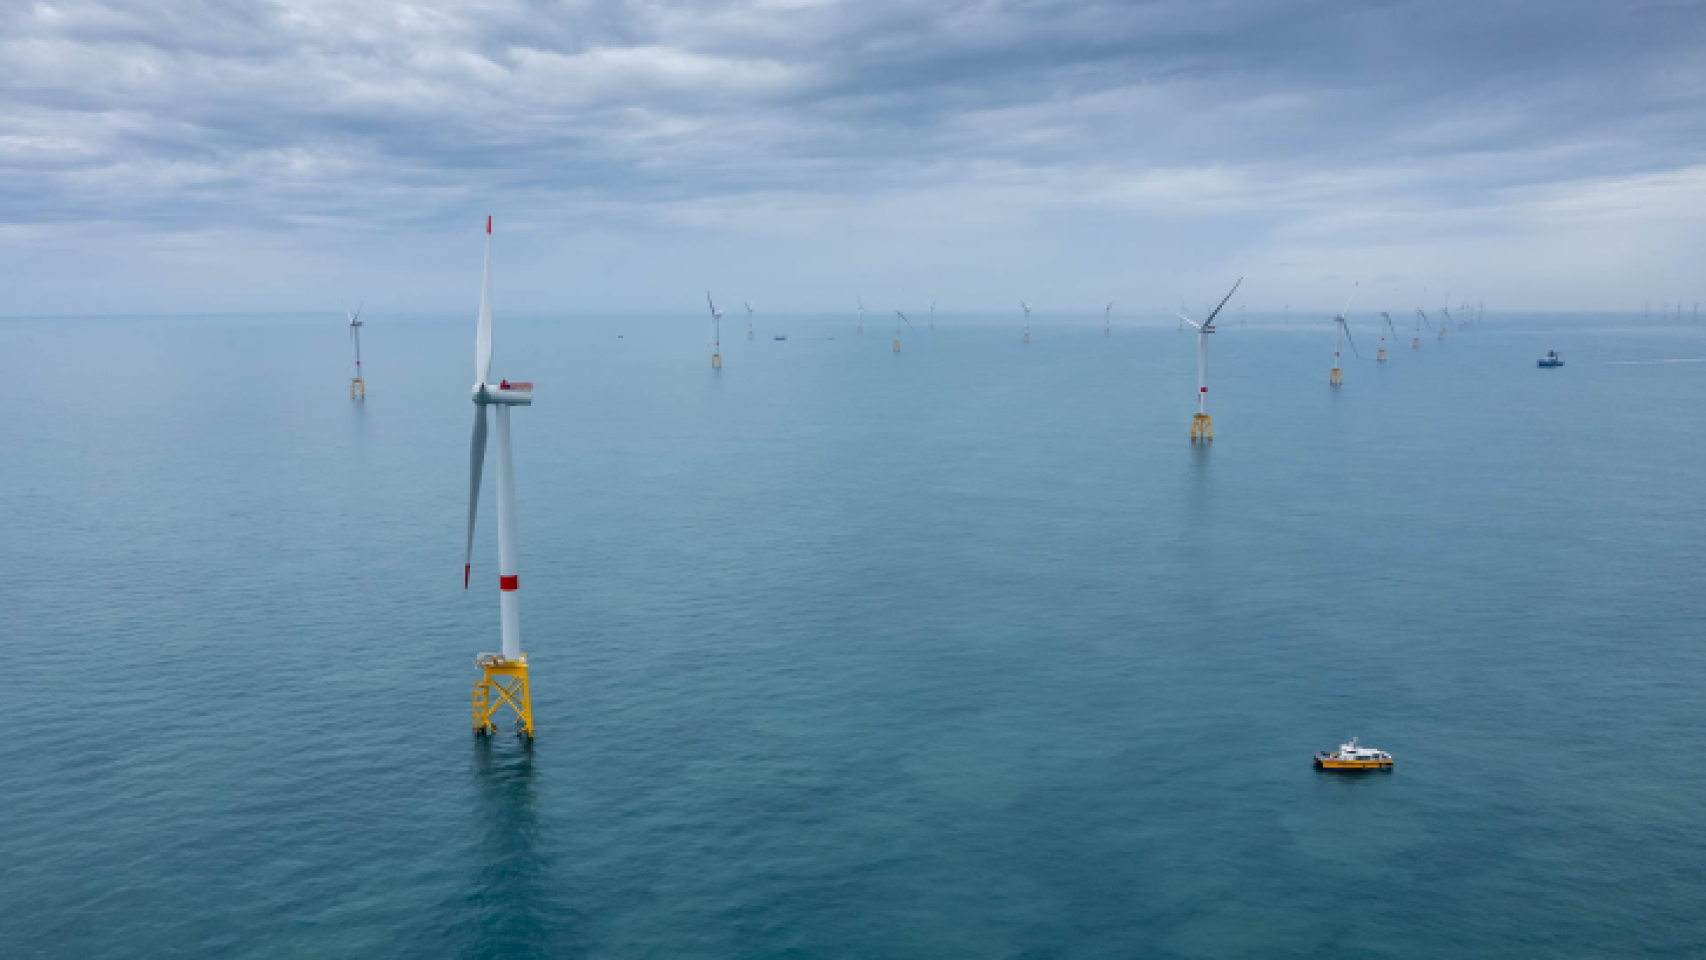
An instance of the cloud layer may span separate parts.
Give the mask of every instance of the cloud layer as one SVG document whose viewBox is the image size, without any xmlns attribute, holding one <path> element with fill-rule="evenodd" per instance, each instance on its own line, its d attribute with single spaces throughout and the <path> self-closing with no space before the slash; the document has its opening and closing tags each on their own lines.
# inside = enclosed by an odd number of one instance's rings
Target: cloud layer
<svg viewBox="0 0 1706 960">
<path fill-rule="evenodd" d="M 424 0 L 404 3 L 65 0 L 0 8 L 0 253 L 14 313 L 318 309 L 360 297 L 396 310 L 462 309 L 484 214 L 498 215 L 508 304 L 530 310 L 673 309 L 709 285 L 786 309 L 841 310 L 857 290 L 878 301 L 939 300 L 965 310 L 1006 306 L 1017 295 L 1085 314 L 1110 296 L 1157 309 L 1249 273 L 1250 304 L 1332 302 L 1352 277 L 1399 291 L 1443 285 L 1514 306 L 1601 308 L 1695 294 L 1694 255 L 1706 238 L 1706 7 L 1694 2 L 1411 2 L 961 3 L 783 0 L 697 4 Z"/>
</svg>

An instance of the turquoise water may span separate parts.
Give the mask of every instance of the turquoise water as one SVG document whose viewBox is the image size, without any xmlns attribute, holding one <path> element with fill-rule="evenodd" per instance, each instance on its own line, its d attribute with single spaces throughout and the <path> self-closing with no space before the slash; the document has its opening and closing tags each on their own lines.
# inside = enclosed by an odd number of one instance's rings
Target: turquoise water
<svg viewBox="0 0 1706 960">
<path fill-rule="evenodd" d="M 0 747 L 0 952 L 11 957 L 1442 957 L 1697 955 L 1706 950 L 1706 698 L 1705 363 L 1617 363 L 1706 357 L 1706 329 L 1605 317 L 1501 317 L 1375 364 L 1372 324 L 1340 390 L 1329 390 L 1330 325 L 1224 327 L 1211 357 L 1212 448 L 1190 446 L 1194 340 L 1174 329 L 1038 323 L 1027 347 L 1016 325 L 960 321 L 907 332 L 895 357 L 886 326 L 763 318 L 752 343 L 732 324 L 722 373 L 711 372 L 698 322 L 498 318 L 496 374 L 537 382 L 536 406 L 515 414 L 524 648 L 533 656 L 537 742 L 470 737 L 471 656 L 498 647 L 492 485 L 488 481 L 471 592 L 461 587 L 473 313 L 450 322 L 373 319 L 366 331 L 369 400 L 348 401 L 342 324 L 286 318 L 2 322 L 0 629 L 11 727 Z M 1398 756 L 1393 774 L 1342 778 L 1313 771 L 1309 757 L 1353 735 Z M 1550 347 L 1570 365 L 1534 369 Z"/>
</svg>

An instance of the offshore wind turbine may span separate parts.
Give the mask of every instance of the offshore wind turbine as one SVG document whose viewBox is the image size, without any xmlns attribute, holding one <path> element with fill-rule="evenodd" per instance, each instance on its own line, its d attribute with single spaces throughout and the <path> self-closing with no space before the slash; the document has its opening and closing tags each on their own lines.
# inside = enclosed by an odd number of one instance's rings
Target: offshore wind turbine
<svg viewBox="0 0 1706 960">
<path fill-rule="evenodd" d="M 742 301 L 747 313 L 749 321 L 749 328 L 747 332 L 749 341 L 754 339 L 754 334 L 752 326 L 752 319 L 754 311 L 749 302 L 744 300 Z"/>
<path fill-rule="evenodd" d="M 1377 356 L 1377 361 L 1383 362 L 1387 360 L 1386 339 L 1386 333 L 1383 331 L 1381 335 L 1381 344 Z M 1381 311 L 1380 314 L 1384 320 L 1385 324 L 1385 328 L 1391 332 L 1395 341 L 1397 337 L 1390 315 L 1387 311 Z"/>
<path fill-rule="evenodd" d="M 1330 374 L 1330 386 L 1342 386 L 1343 378 L 1340 362 L 1342 347 L 1345 341 L 1349 340 L 1354 355 L 1360 356 L 1354 345 L 1354 340 L 1350 335 L 1346 316 L 1351 299 L 1348 295 L 1345 306 L 1334 319 L 1337 327 L 1334 364 Z"/>
<path fill-rule="evenodd" d="M 859 324 L 857 328 L 857 333 L 862 335 L 863 321 L 865 310 L 862 303 L 862 298 L 856 296 L 859 318 Z"/>
<path fill-rule="evenodd" d="M 1111 309 L 1113 305 L 1113 301 L 1109 301 L 1104 308 L 1104 336 L 1107 337 L 1110 335 L 1111 315 Z"/>
<path fill-rule="evenodd" d="M 361 306 L 359 305 L 353 314 L 346 314 L 349 318 L 349 329 L 354 350 L 355 366 L 355 373 L 350 386 L 350 395 L 352 399 L 364 400 L 365 394 L 365 387 L 361 365 L 360 344 L 359 335 L 363 324 L 360 318 Z"/>
<path fill-rule="evenodd" d="M 1198 411 L 1193 417 L 1190 435 L 1192 442 L 1211 442 L 1213 438 L 1212 419 L 1206 412 L 1206 363 L 1208 336 L 1215 332 L 1214 319 L 1242 283 L 1241 277 L 1218 306 L 1200 325 L 1188 317 L 1182 309 L 1177 313 L 1182 322 L 1191 324 L 1198 331 Z"/>
<path fill-rule="evenodd" d="M 897 323 L 895 330 L 895 338 L 893 342 L 893 352 L 898 353 L 901 351 L 900 330 L 901 325 Z M 910 321 L 901 310 L 895 308 L 894 312 L 897 318 L 903 322 L 909 327 L 911 326 Z"/>
<path fill-rule="evenodd" d="M 1420 331 L 1424 322 L 1431 329 L 1431 324 L 1422 308 L 1418 307 L 1415 312 L 1416 318 L 1415 336 L 1412 343 L 1412 348 L 1419 348 L 1420 344 Z"/>
<path fill-rule="evenodd" d="M 930 316 L 929 329 L 934 330 L 934 315 L 936 311 L 936 301 L 932 300 L 930 307 Z"/>
<path fill-rule="evenodd" d="M 712 367 L 719 370 L 722 365 L 720 354 L 720 321 L 724 314 L 716 308 L 707 290 L 706 295 L 708 307 L 713 320 L 714 334 L 714 351 L 712 359 Z"/>
<path fill-rule="evenodd" d="M 1031 309 L 1025 301 L 1022 299 L 1019 301 L 1024 312 L 1025 322 L 1025 327 L 1023 339 L 1024 343 L 1029 343 L 1031 339 L 1030 332 L 1030 319 Z"/>
<path fill-rule="evenodd" d="M 528 740 L 533 737 L 527 655 L 521 651 L 520 640 L 515 492 L 510 423 L 510 407 L 532 405 L 532 383 L 503 381 L 491 385 L 492 342 L 490 245 L 491 221 L 488 216 L 485 259 L 476 341 L 476 379 L 471 396 L 476 409 L 471 445 L 470 486 L 465 563 L 465 590 L 469 582 L 474 534 L 487 437 L 487 406 L 495 407 L 499 570 L 500 579 L 501 653 L 480 653 L 474 662 L 484 672 L 473 688 L 473 727 L 477 736 L 497 732 L 491 716 L 504 703 L 514 710 Z"/>
<path fill-rule="evenodd" d="M 1441 308 L 1442 318 L 1442 323 L 1438 330 L 1438 340 L 1443 341 L 1446 337 L 1447 328 L 1453 321 L 1449 309 L 1449 293 L 1445 299 L 1445 304 Z"/>
</svg>

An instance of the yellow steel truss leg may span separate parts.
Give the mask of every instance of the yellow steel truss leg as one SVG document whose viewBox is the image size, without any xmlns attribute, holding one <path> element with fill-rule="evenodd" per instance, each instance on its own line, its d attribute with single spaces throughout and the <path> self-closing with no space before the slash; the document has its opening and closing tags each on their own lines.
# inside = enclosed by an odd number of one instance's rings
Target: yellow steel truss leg
<svg viewBox="0 0 1706 960">
<path fill-rule="evenodd" d="M 1330 385 L 1337 386 L 1342 384 L 1342 368 L 1334 367 L 1331 372 L 1330 377 Z"/>
<path fill-rule="evenodd" d="M 364 381 L 360 378 L 354 378 L 351 383 L 350 392 L 351 399 L 364 399 L 365 394 Z"/>
<path fill-rule="evenodd" d="M 1212 421 L 1209 415 L 1200 413 L 1193 416 L 1193 420 L 1191 428 L 1191 442 L 1205 442 L 1212 441 L 1213 437 Z"/>
<path fill-rule="evenodd" d="M 494 655 L 484 655 L 475 662 L 483 671 L 482 678 L 475 682 L 472 696 L 474 732 L 478 735 L 489 735 L 498 732 L 492 717 L 506 704 L 513 710 L 523 730 L 522 735 L 530 739 L 534 736 L 527 658 L 524 653 L 518 661 L 506 661 Z"/>
</svg>

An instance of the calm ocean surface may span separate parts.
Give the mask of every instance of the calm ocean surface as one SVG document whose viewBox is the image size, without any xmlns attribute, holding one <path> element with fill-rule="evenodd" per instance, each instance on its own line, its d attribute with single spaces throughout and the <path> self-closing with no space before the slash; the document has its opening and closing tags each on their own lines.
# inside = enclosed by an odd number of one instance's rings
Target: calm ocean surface
<svg viewBox="0 0 1706 960">
<path fill-rule="evenodd" d="M 346 329 L 337 317 L 1 321 L 0 629 L 10 727 L 0 746 L 0 953 L 8 957 L 1587 957 L 1706 954 L 1706 363 L 1622 363 L 1706 357 L 1706 328 L 1608 317 L 1497 316 L 1376 364 L 1377 328 L 1363 318 L 1343 389 L 1329 390 L 1331 324 L 1227 323 L 1211 347 L 1212 448 L 1190 446 L 1195 340 L 1173 328 L 1038 323 L 1027 347 L 1016 323 L 963 319 L 905 332 L 898 357 L 886 323 L 760 317 L 756 342 L 731 321 L 717 374 L 699 320 L 497 318 L 495 374 L 539 384 L 515 425 L 524 649 L 532 655 L 537 742 L 470 736 L 471 657 L 499 646 L 491 467 L 469 592 L 461 588 L 474 329 L 472 307 L 452 321 L 372 316 L 364 340 L 369 399 L 348 401 Z M 1309 758 L 1353 735 L 1398 757 L 1391 775 L 1319 775 Z M 1549 347 L 1569 366 L 1536 370 Z"/>
</svg>

